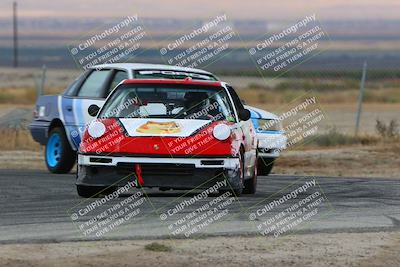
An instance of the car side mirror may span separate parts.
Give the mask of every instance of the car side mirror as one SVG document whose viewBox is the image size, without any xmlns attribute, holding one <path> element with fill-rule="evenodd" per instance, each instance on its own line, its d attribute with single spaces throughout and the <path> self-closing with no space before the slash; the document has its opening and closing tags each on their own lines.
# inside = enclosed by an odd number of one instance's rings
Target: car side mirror
<svg viewBox="0 0 400 267">
<path fill-rule="evenodd" d="M 245 121 L 249 120 L 251 116 L 251 114 L 249 110 L 247 109 L 241 109 L 240 111 L 239 109 L 238 115 L 239 119 Z"/>
<path fill-rule="evenodd" d="M 100 109 L 100 107 L 94 104 L 93 104 L 89 106 L 88 109 L 88 113 L 90 116 L 95 117 L 98 113 Z"/>
</svg>

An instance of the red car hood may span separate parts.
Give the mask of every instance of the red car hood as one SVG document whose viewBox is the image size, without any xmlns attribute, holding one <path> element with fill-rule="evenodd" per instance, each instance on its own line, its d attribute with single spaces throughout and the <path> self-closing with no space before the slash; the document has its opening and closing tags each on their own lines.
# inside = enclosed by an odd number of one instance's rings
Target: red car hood
<svg viewBox="0 0 400 267">
<path fill-rule="evenodd" d="M 132 119 L 126 118 L 128 119 L 120 119 L 121 124 L 125 129 L 127 133 L 130 137 L 147 137 L 151 136 L 174 137 L 187 137 L 191 135 L 203 127 L 212 122 L 211 120 L 202 120 L 172 119 L 147 119 L 149 118 Z"/>
<path fill-rule="evenodd" d="M 216 125 L 223 123 L 229 125 L 233 123 L 219 121 L 215 122 L 208 120 L 191 120 L 169 119 L 101 119 L 97 121 L 105 125 L 106 131 L 101 137 L 95 138 L 89 135 L 88 130 L 85 131 L 80 148 L 80 153 L 85 153 L 106 154 L 110 155 L 115 154 L 152 156 L 150 155 L 186 156 L 190 157 L 197 156 L 231 156 L 237 149 L 237 137 L 233 131 L 229 138 L 223 141 L 217 140 L 213 135 L 213 130 Z"/>
</svg>

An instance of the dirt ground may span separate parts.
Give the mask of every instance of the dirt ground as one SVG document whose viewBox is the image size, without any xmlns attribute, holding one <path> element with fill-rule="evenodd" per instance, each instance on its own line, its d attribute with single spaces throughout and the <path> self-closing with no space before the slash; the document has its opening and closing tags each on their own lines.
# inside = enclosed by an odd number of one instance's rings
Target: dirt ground
<svg viewBox="0 0 400 267">
<path fill-rule="evenodd" d="M 281 237 L 276 239 L 269 237 L 211 237 L 202 239 L 120 241 L 71 242 L 50 244 L 20 244 L 0 245 L 0 261 L 2 266 L 65 266 L 276 266 L 394 266 L 400 266 L 400 256 L 398 252 L 400 248 L 400 232 L 379 232 L 377 233 L 351 233 L 298 235 Z"/>
<path fill-rule="evenodd" d="M 334 176 L 363 177 L 375 177 L 400 178 L 400 144 L 379 144 L 371 146 L 360 146 L 339 147 L 320 149 L 311 149 L 295 151 L 284 151 L 281 157 L 277 160 L 272 172 L 276 174 L 307 175 Z"/>
</svg>

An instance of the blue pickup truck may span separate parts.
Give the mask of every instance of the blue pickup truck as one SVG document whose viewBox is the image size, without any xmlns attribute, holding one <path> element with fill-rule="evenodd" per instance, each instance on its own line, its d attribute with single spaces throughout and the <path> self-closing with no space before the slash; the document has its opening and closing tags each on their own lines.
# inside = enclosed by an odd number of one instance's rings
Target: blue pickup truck
<svg viewBox="0 0 400 267">
<path fill-rule="evenodd" d="M 76 161 L 76 152 L 79 148 L 82 136 L 86 126 L 91 122 L 93 118 L 90 107 L 94 105 L 101 107 L 104 103 L 106 98 L 113 89 L 121 82 L 126 79 L 152 79 L 156 78 L 179 79 L 183 79 L 188 77 L 198 80 L 207 80 L 214 81 L 219 79 L 212 74 L 203 70 L 165 65 L 132 63 L 119 63 L 117 64 L 107 64 L 95 66 L 85 72 L 69 85 L 61 95 L 41 96 L 38 98 L 34 112 L 34 120 L 29 126 L 33 139 L 41 144 L 46 146 L 45 151 L 45 160 L 48 170 L 53 173 L 68 173 L 73 167 Z"/>
</svg>

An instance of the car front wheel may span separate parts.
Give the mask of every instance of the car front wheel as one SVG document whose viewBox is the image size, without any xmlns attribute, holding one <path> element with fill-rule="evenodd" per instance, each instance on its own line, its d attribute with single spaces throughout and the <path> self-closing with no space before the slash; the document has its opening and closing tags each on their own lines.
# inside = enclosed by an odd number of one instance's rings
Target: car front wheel
<svg viewBox="0 0 400 267">
<path fill-rule="evenodd" d="M 241 195 L 243 191 L 244 185 L 244 154 L 241 150 L 241 152 L 239 156 L 240 161 L 239 162 L 239 168 L 234 172 L 234 176 L 229 179 L 229 188 L 231 189 L 221 189 L 218 191 L 222 194 L 229 191 L 230 192 L 235 196 L 237 197 Z"/>
<path fill-rule="evenodd" d="M 257 183 L 257 164 L 254 168 L 253 174 L 251 178 L 244 181 L 244 186 L 243 193 L 246 194 L 254 194 L 256 193 Z"/>
</svg>

